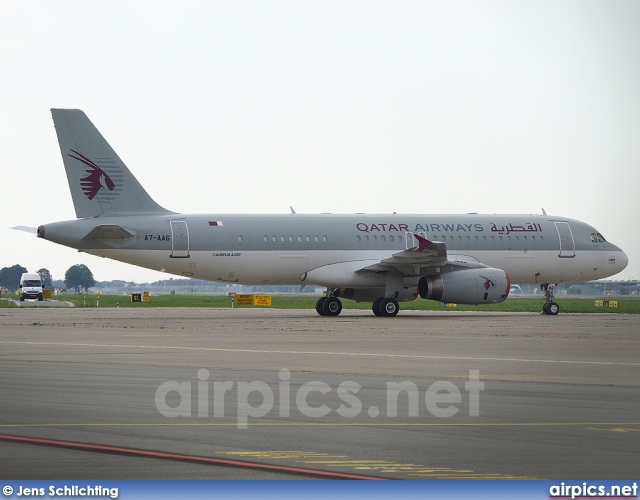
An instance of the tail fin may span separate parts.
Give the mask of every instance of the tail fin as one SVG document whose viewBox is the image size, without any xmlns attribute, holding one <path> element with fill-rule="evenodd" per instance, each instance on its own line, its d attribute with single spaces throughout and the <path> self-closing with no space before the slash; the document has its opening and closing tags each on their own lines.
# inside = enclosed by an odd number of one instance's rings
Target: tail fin
<svg viewBox="0 0 640 500">
<path fill-rule="evenodd" d="M 51 109 L 53 118 L 77 218 L 97 217 L 103 215 L 117 216 L 121 215 L 164 214 L 173 213 L 160 206 L 151 198 L 82 110 L 70 109 Z"/>
</svg>

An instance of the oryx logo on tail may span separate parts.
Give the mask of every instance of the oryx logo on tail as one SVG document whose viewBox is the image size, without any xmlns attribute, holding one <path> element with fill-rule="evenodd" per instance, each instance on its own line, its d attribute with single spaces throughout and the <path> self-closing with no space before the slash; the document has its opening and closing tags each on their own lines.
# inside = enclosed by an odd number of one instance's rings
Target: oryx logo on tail
<svg viewBox="0 0 640 500">
<path fill-rule="evenodd" d="M 70 154 L 67 155 L 83 163 L 89 167 L 86 171 L 89 175 L 80 179 L 80 183 L 83 191 L 89 200 L 92 200 L 102 188 L 105 188 L 112 192 L 116 187 L 114 183 L 107 173 L 102 170 L 99 166 L 89 159 L 75 150 L 70 150 L 78 156 Z"/>
</svg>

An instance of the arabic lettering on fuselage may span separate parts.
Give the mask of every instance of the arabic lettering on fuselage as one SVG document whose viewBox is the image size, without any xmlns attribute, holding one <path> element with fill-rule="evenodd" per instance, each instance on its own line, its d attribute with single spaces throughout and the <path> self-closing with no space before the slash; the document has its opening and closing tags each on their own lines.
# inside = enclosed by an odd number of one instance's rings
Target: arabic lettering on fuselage
<svg viewBox="0 0 640 500">
<path fill-rule="evenodd" d="M 402 223 L 395 224 L 393 223 L 367 223 L 361 222 L 356 224 L 357 230 L 361 232 L 412 232 L 416 233 L 423 232 L 481 232 L 485 230 L 481 223 L 470 224 L 450 223 L 437 223 L 431 224 L 427 223 L 423 224 L 419 223 L 412 225 L 410 230 L 410 224 Z"/>
<path fill-rule="evenodd" d="M 541 225 L 538 223 L 533 224 L 529 223 L 524 223 L 527 225 L 515 225 L 511 223 L 510 224 L 499 227 L 494 223 L 491 223 L 491 232 L 496 232 L 499 234 L 508 234 L 516 232 L 518 233 L 525 232 L 529 233 L 532 232 L 541 232 L 542 230 Z"/>
</svg>

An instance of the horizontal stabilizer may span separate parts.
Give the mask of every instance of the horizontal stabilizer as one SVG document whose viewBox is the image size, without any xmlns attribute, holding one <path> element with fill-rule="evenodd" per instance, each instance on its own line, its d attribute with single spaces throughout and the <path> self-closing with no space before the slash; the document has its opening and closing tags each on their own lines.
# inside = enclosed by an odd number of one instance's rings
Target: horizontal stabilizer
<svg viewBox="0 0 640 500">
<path fill-rule="evenodd" d="M 16 227 L 12 227 L 12 229 L 31 233 L 36 234 L 37 234 L 37 228 L 33 227 L 25 226 L 14 226 Z"/>
</svg>

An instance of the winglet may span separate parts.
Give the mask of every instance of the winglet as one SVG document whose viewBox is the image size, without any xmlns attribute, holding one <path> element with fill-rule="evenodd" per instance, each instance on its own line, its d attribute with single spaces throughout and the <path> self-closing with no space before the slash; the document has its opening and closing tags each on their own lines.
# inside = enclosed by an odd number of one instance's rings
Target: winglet
<svg viewBox="0 0 640 500">
<path fill-rule="evenodd" d="M 425 251 L 428 247 L 432 245 L 431 241 L 419 235 L 414 233 L 414 237 L 417 239 L 418 243 L 418 251 L 421 252 Z"/>
</svg>

